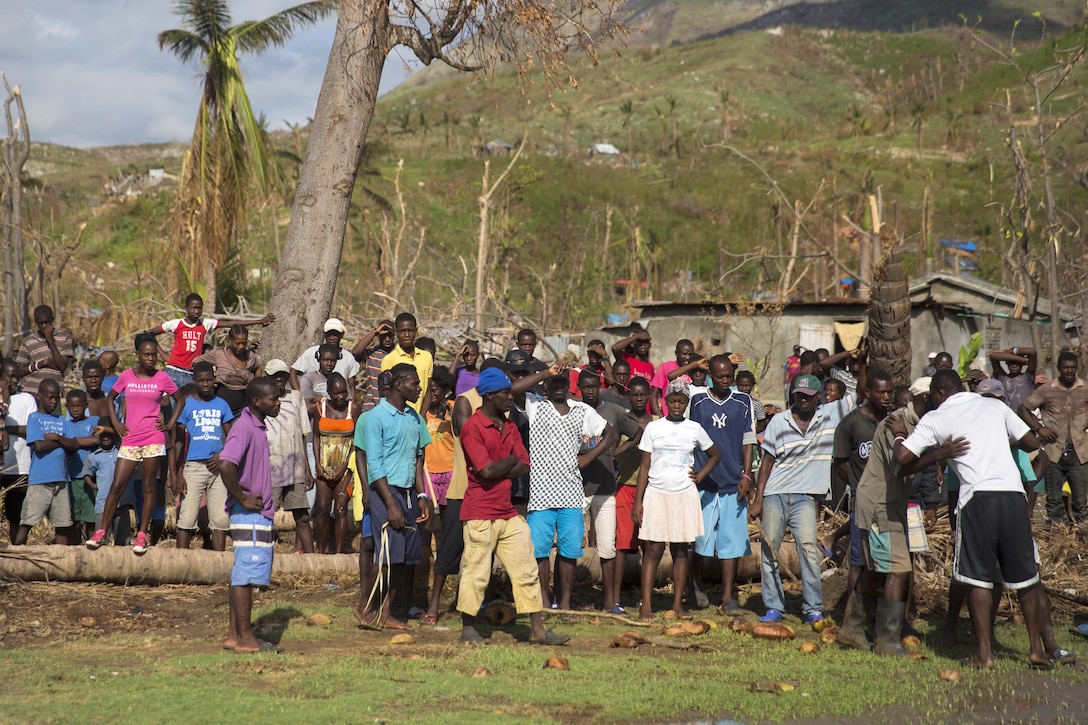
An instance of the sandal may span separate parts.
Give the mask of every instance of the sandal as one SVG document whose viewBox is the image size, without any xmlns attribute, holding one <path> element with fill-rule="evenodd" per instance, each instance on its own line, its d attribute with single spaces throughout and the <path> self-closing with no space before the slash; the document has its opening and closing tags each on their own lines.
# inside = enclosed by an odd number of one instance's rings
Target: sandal
<svg viewBox="0 0 1088 725">
<path fill-rule="evenodd" d="M 530 645 L 539 645 L 558 646 L 565 645 L 571 639 L 569 635 L 561 635 L 551 630 L 545 630 L 545 637 L 537 639 L 530 638 L 528 641 Z"/>
<path fill-rule="evenodd" d="M 1088 639 L 1088 623 L 1083 623 L 1069 629 L 1070 633 L 1077 636 Z"/>
<path fill-rule="evenodd" d="M 1055 665 L 1071 665 L 1076 663 L 1077 659 L 1075 654 L 1060 647 L 1049 654 L 1051 663 Z"/>
<path fill-rule="evenodd" d="M 438 617 L 427 614 L 420 615 L 419 621 L 421 625 L 428 625 L 432 626 L 437 624 L 438 620 Z"/>
<path fill-rule="evenodd" d="M 462 633 L 460 638 L 461 644 L 472 645 L 484 645 L 488 644 L 488 640 L 481 635 L 480 633 L 473 629 L 471 631 Z"/>
</svg>

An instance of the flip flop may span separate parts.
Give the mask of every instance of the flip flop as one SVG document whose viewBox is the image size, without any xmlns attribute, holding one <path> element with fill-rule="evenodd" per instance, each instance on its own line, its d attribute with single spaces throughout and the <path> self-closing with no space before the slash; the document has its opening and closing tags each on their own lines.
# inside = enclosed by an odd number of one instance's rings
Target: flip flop
<svg viewBox="0 0 1088 725">
<path fill-rule="evenodd" d="M 422 614 L 419 619 L 421 625 L 430 625 L 432 626 L 437 624 L 438 620 L 436 616 L 426 614 Z"/>
<path fill-rule="evenodd" d="M 1029 660 L 1029 667 L 1034 670 L 1047 671 L 1054 669 L 1054 663 L 1050 661 L 1044 662 L 1035 662 Z"/>
<path fill-rule="evenodd" d="M 1050 661 L 1055 665 L 1067 665 L 1076 664 L 1077 658 L 1075 654 L 1060 647 L 1050 653 Z"/>
<path fill-rule="evenodd" d="M 1070 633 L 1077 636 L 1088 639 L 1088 623 L 1083 623 L 1069 629 Z"/>
</svg>

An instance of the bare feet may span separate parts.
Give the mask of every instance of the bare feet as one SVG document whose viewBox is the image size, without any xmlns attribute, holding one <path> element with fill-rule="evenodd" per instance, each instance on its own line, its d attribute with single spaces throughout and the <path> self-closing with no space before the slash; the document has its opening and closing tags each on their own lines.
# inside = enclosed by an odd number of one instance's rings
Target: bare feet
<svg viewBox="0 0 1088 725">
<path fill-rule="evenodd" d="M 692 620 L 694 616 L 681 607 L 675 607 L 674 610 L 676 613 L 678 620 Z"/>
<path fill-rule="evenodd" d="M 993 667 L 994 663 L 992 659 L 986 660 L 980 659 L 979 655 L 976 654 L 960 660 L 960 665 L 966 667 L 971 667 L 981 669 L 988 669 Z"/>
<path fill-rule="evenodd" d="M 407 624 L 391 616 L 387 616 L 386 618 L 378 621 L 377 623 L 379 627 L 383 629 L 404 630 L 408 630 L 409 628 Z"/>
<path fill-rule="evenodd" d="M 223 644 L 223 649 L 228 650 L 233 650 L 237 647 L 237 642 L 235 638 L 231 636 L 226 639 Z"/>
<path fill-rule="evenodd" d="M 357 605 L 353 608 L 353 612 L 360 626 L 365 629 L 376 630 L 380 629 L 376 622 L 376 613 L 372 610 L 361 605 Z"/>
<path fill-rule="evenodd" d="M 640 614 L 639 618 L 643 621 L 652 621 L 656 619 L 656 617 L 651 610 L 640 610 Z"/>
</svg>

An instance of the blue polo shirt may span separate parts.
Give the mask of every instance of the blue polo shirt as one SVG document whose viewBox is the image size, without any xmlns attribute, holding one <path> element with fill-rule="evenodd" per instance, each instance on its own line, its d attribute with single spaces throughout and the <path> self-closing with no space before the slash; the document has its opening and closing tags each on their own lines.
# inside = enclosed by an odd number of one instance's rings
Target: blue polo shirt
<svg viewBox="0 0 1088 725">
<path fill-rule="evenodd" d="M 31 452 L 31 459 L 28 480 L 29 485 L 65 482 L 69 480 L 66 451 L 59 446 L 48 453 L 40 454 L 35 450 L 34 443 L 45 440 L 45 433 L 55 433 L 64 437 L 69 437 L 69 423 L 64 417 L 37 412 L 30 414 L 26 427 L 26 439 Z"/>
<path fill-rule="evenodd" d="M 787 409 L 773 417 L 765 430 L 762 449 L 775 458 L 773 469 L 765 486 L 764 495 L 788 494 L 792 493 L 818 495 L 829 494 L 835 430 L 839 422 L 848 409 L 848 405 L 840 405 L 843 401 L 818 406 L 805 433 L 801 433 L 791 410 Z"/>
<path fill-rule="evenodd" d="M 389 486 L 408 490 L 414 486 L 416 459 L 423 454 L 423 448 L 431 442 L 426 426 L 417 412 L 408 406 L 399 411 L 383 398 L 376 407 L 369 411 L 365 427 L 365 448 L 369 481 L 372 485 L 378 479 L 385 478 Z"/>
<path fill-rule="evenodd" d="M 721 461 L 700 484 L 700 489 L 725 494 L 736 494 L 743 469 L 742 449 L 745 444 L 756 445 L 753 404 L 751 398 L 746 394 L 731 390 L 723 400 L 719 400 L 710 393 L 697 393 L 692 399 L 689 411 L 689 418 L 700 425 L 710 437 L 721 456 Z M 708 456 L 698 448 L 695 453 L 695 466 L 698 471 L 706 464 Z"/>
<path fill-rule="evenodd" d="M 225 438 L 223 424 L 231 421 L 234 416 L 229 406 L 218 396 L 209 401 L 202 400 L 199 396 L 193 395 L 186 399 L 184 411 L 177 422 L 185 427 L 189 440 L 186 461 L 205 461 L 222 451 Z"/>
</svg>

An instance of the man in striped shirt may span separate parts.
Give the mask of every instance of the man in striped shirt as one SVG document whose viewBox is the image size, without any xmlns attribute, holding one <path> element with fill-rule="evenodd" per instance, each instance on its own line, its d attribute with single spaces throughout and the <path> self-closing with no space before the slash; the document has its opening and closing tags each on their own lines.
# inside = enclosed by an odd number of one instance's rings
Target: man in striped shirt
<svg viewBox="0 0 1088 725">
<path fill-rule="evenodd" d="M 54 329 L 54 313 L 51 307 L 43 304 L 34 309 L 33 316 L 36 331 L 25 338 L 20 345 L 14 358 L 16 365 L 16 376 L 22 378 L 21 391 L 37 397 L 39 385 L 45 380 L 52 380 L 63 388 L 63 379 L 64 373 L 74 360 L 73 340 L 71 334 Z"/>
<path fill-rule="evenodd" d="M 837 402 L 819 406 L 821 382 L 813 375 L 799 375 L 791 386 L 792 408 L 772 418 L 766 429 L 762 446 L 763 452 L 754 499 L 748 510 L 754 520 L 762 517 L 761 548 L 761 591 L 767 611 L 760 621 L 781 622 L 785 599 L 776 556 L 787 526 L 794 535 L 802 576 L 803 615 L 807 623 L 814 624 L 823 619 L 819 551 L 817 547 L 817 526 L 818 500 L 828 493 L 836 427 L 843 416 L 846 406 Z"/>
</svg>

